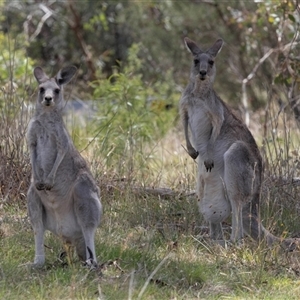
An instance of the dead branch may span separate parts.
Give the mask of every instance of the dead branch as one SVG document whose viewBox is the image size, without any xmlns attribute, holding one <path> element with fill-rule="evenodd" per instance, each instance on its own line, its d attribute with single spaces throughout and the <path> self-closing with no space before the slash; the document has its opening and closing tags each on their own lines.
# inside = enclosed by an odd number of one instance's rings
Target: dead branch
<svg viewBox="0 0 300 300">
<path fill-rule="evenodd" d="M 96 79 L 96 68 L 92 59 L 92 53 L 89 51 L 88 46 L 85 41 L 83 37 L 83 29 L 81 17 L 75 8 L 73 0 L 68 0 L 68 2 L 69 8 L 73 16 L 73 21 L 72 21 L 68 19 L 68 23 L 70 27 L 73 31 L 78 41 L 84 55 L 90 74 L 89 78 L 93 80 Z"/>
<path fill-rule="evenodd" d="M 44 11 L 45 14 L 44 15 L 41 19 L 34 33 L 28 38 L 29 42 L 32 42 L 40 33 L 44 24 L 47 20 L 48 19 L 53 15 L 53 11 L 47 7 L 43 4 L 39 4 L 39 8 Z M 27 22 L 32 19 L 32 15 L 29 15 L 27 18 Z M 25 28 L 25 23 L 24 26 Z"/>
<path fill-rule="evenodd" d="M 274 49 L 270 49 L 265 53 L 263 57 L 261 57 L 247 77 L 245 77 L 242 81 L 242 102 L 245 112 L 245 122 L 247 126 L 249 126 L 249 122 L 250 120 L 249 115 L 247 89 L 246 91 L 246 86 L 255 76 L 259 68 L 265 61 L 267 59 L 274 53 L 277 52 L 288 52 L 298 43 L 292 42 L 287 44 L 282 47 L 279 47 Z"/>
<path fill-rule="evenodd" d="M 274 185 L 274 183 L 277 187 L 280 186 L 285 186 L 289 185 L 300 186 L 300 177 L 289 178 L 285 177 L 272 176 L 270 177 L 271 181 L 271 184 Z"/>
<path fill-rule="evenodd" d="M 134 187 L 133 190 L 134 193 L 137 194 L 151 195 L 159 197 L 163 199 L 168 199 L 182 197 L 186 197 L 195 196 L 195 191 L 187 192 L 183 192 L 175 191 L 169 188 L 162 188 L 140 187 Z"/>
<path fill-rule="evenodd" d="M 194 190 L 190 191 L 180 191 L 165 187 L 149 187 L 133 186 L 127 185 L 129 184 L 123 181 L 119 181 L 121 182 L 115 182 L 105 183 L 103 182 L 99 184 L 101 190 L 110 192 L 115 191 L 123 192 L 127 189 L 128 189 L 134 194 L 142 197 L 145 196 L 155 196 L 160 198 L 161 199 L 176 199 L 184 197 L 190 198 L 189 197 L 193 198 L 196 197 L 196 193 Z"/>
</svg>

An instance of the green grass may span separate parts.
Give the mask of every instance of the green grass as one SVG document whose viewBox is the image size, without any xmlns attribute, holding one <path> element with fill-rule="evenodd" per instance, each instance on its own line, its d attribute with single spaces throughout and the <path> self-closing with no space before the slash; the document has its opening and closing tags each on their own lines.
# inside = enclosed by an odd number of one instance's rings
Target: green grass
<svg viewBox="0 0 300 300">
<path fill-rule="evenodd" d="M 100 268 L 91 271 L 81 265 L 74 256 L 71 266 L 60 260 L 59 255 L 63 248 L 59 239 L 48 233 L 45 240 L 46 250 L 46 266 L 40 270 L 32 270 L 26 265 L 33 260 L 34 254 L 33 235 L 24 205 L 2 205 L 0 229 L 1 236 L 0 245 L 0 299 L 140 299 L 166 299 L 300 299 L 300 270 L 299 253 L 284 253 L 278 249 L 270 250 L 249 240 L 241 248 L 233 246 L 226 249 L 211 243 L 201 228 L 202 221 L 196 210 L 195 199 L 181 197 L 165 200 L 158 197 L 130 193 L 129 188 L 123 192 L 118 189 L 103 191 L 102 201 L 105 211 L 101 226 L 96 233 L 96 250 Z"/>
<path fill-rule="evenodd" d="M 184 140 L 181 128 L 173 126 L 175 111 L 162 111 L 157 127 L 153 127 L 152 112 L 144 125 L 156 131 L 156 138 L 144 140 L 134 130 L 134 122 L 128 125 L 129 130 L 113 137 L 109 133 L 112 125 L 108 123 L 100 126 L 101 133 L 107 140 L 102 140 L 100 135 L 95 137 L 95 123 L 75 128 L 76 122 L 70 124 L 70 132 L 82 154 L 89 162 L 101 189 L 104 212 L 102 223 L 96 234 L 96 250 L 99 266 L 98 270 L 90 270 L 82 265 L 74 255 L 72 265 L 68 265 L 60 257 L 63 246 L 58 238 L 47 232 L 45 241 L 46 263 L 42 269 L 36 270 L 28 268 L 34 257 L 34 242 L 33 233 L 27 216 L 25 196 L 30 173 L 28 152 L 24 141 L 27 119 L 19 122 L 18 116 L 10 118 L 8 114 L 0 135 L 4 137 L 1 143 L 2 172 L 0 208 L 0 299 L 167 299 L 300 299 L 300 256 L 298 250 L 292 253 L 286 253 L 276 247 L 271 250 L 246 238 L 244 246 L 223 248 L 211 242 L 208 237 L 206 224 L 199 213 L 195 196 L 186 194 L 195 188 L 196 163 L 189 158 L 182 145 Z M 262 211 L 261 216 L 264 226 L 279 236 L 289 236 L 299 233 L 299 186 L 280 181 L 282 175 L 289 179 L 298 175 L 297 157 L 299 141 L 296 128 L 279 119 L 274 108 L 274 117 L 279 125 L 267 124 L 268 136 L 261 137 L 266 171 L 262 191 Z M 168 187 L 174 191 L 174 195 L 167 197 L 148 195 L 142 187 Z M 164 118 L 169 119 L 162 131 L 168 133 L 162 136 L 157 128 L 164 126 Z M 24 101 L 14 95 L 9 95 L 16 104 Z M 133 85 L 140 85 L 138 78 L 134 77 Z M 120 152 L 110 150 L 117 144 Z M 128 118 L 125 109 L 121 117 Z M 291 150 L 297 153 L 290 159 Z M 141 113 L 136 113 L 136 117 L 142 117 Z M 120 90 L 121 101 L 124 93 Z M 279 177 L 274 181 L 272 175 Z M 126 82 L 130 79 L 121 77 Z M 147 133 L 149 128 L 143 128 Z"/>
<path fill-rule="evenodd" d="M 100 268 L 91 271 L 82 265 L 74 255 L 72 265 L 68 265 L 58 257 L 64 247 L 58 238 L 47 232 L 45 241 L 46 261 L 45 267 L 39 270 L 32 270 L 28 266 L 34 259 L 34 246 L 33 233 L 27 215 L 25 198 L 23 194 L 2 200 L 0 204 L 0 299 L 174 299 L 300 299 L 300 271 L 299 250 L 292 253 L 286 253 L 277 248 L 269 249 L 250 240 L 246 240 L 242 247 L 231 246 L 225 249 L 212 243 L 207 236 L 206 225 L 198 211 L 196 197 L 184 194 L 194 189 L 196 165 L 187 155 L 182 147 L 182 133 L 174 129 L 163 139 L 148 146 L 143 144 L 143 149 L 149 153 L 141 168 L 135 163 L 131 179 L 121 176 L 112 168 L 106 168 L 99 156 L 93 154 L 93 144 L 82 153 L 89 161 L 101 188 L 104 211 L 102 223 L 96 234 L 96 252 Z M 284 197 L 288 195 L 297 200 L 298 186 L 280 185 L 265 178 L 262 196 L 262 219 L 265 226 L 280 236 L 290 235 L 299 228 L 298 216 L 294 201 L 285 204 Z M 143 191 L 142 187 L 171 187 L 175 194 L 170 197 L 164 197 L 149 195 Z M 127 167 L 125 159 L 123 169 Z"/>
</svg>

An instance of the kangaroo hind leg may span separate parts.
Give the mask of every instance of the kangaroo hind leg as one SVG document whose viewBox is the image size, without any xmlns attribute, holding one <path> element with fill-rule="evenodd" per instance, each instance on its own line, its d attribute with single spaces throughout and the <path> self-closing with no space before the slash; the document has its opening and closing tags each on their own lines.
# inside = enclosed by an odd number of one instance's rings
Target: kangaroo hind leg
<svg viewBox="0 0 300 300">
<path fill-rule="evenodd" d="M 231 145 L 231 147 L 224 153 L 224 180 L 227 196 L 231 204 L 232 218 L 232 229 L 230 238 L 232 242 L 236 242 L 242 239 L 244 234 L 243 221 L 243 207 L 250 203 L 255 192 L 257 192 L 253 190 L 258 188 L 255 183 L 260 179 L 255 177 L 255 161 L 251 152 L 246 144 L 240 141 Z"/>
<path fill-rule="evenodd" d="M 88 176 L 84 176 L 78 180 L 74 189 L 74 198 L 75 212 L 77 219 L 79 225 L 80 225 L 83 237 L 83 240 L 79 240 L 77 245 L 75 245 L 78 255 L 82 259 L 84 255 L 84 261 L 89 261 L 92 265 L 96 265 L 97 261 L 95 250 L 94 240 L 94 236 L 97 228 L 100 222 L 102 211 L 102 207 L 99 199 L 98 192 L 97 188 L 92 181 Z"/>
<path fill-rule="evenodd" d="M 44 265 L 45 261 L 44 241 L 45 223 L 45 217 L 46 219 L 44 208 L 42 204 L 41 200 L 39 196 L 32 185 L 31 185 L 28 191 L 27 197 L 28 199 L 28 213 L 32 227 L 34 232 L 35 248 L 35 252 L 34 263 L 31 265 L 34 267 L 40 267 Z"/>
<path fill-rule="evenodd" d="M 198 202 L 199 210 L 203 216 L 205 220 L 209 222 L 210 238 L 219 244 L 225 245 L 223 231 L 222 227 L 222 223 L 230 214 L 230 205 L 227 200 L 224 194 L 224 186 L 222 181 L 218 173 L 213 168 L 212 172 L 208 173 L 206 172 L 204 177 L 200 170 L 197 180 L 197 190 Z"/>
<path fill-rule="evenodd" d="M 85 261 L 87 260 L 86 251 L 86 246 L 84 237 L 83 236 L 74 241 L 76 252 L 80 260 L 84 262 Z"/>
<path fill-rule="evenodd" d="M 209 222 L 210 234 L 210 238 L 215 241 L 219 244 L 223 246 L 225 246 L 225 241 L 223 233 L 222 224 L 223 223 L 215 223 Z"/>
</svg>

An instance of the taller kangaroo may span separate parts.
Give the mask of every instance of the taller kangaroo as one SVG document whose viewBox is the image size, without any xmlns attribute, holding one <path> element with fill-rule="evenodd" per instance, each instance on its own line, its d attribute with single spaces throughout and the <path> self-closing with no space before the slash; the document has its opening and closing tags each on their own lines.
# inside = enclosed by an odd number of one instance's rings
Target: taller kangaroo
<svg viewBox="0 0 300 300">
<path fill-rule="evenodd" d="M 30 151 L 30 157 L 32 168 L 32 175 L 31 184 L 28 191 L 28 212 L 34 232 L 35 244 L 35 251 L 34 266 L 41 266 L 45 263 L 44 242 L 44 231 L 48 230 L 62 238 L 65 244 L 74 245 L 80 259 L 95 265 L 96 259 L 94 241 L 94 235 L 101 218 L 102 208 L 99 198 L 99 190 L 85 161 L 75 147 L 65 127 L 62 116 L 63 102 L 63 86 L 69 82 L 76 72 L 76 67 L 70 66 L 60 70 L 55 77 L 49 78 L 39 66 L 34 69 L 34 75 L 39 85 L 39 89 L 35 113 L 29 124 L 27 135 L 27 141 Z"/>
<path fill-rule="evenodd" d="M 257 240 L 266 239 L 268 245 L 272 245 L 275 241 L 284 243 L 286 247 L 292 247 L 293 239 L 280 240 L 265 229 L 259 220 L 259 204 L 263 169 L 261 156 L 255 140 L 246 126 L 217 95 L 213 88 L 216 70 L 214 61 L 223 44 L 223 39 L 218 39 L 208 50 L 204 51 L 192 40 L 185 38 L 186 46 L 193 56 L 193 62 L 191 70 L 190 81 L 183 93 L 180 102 L 180 111 L 184 129 L 188 154 L 194 159 L 198 158 L 197 193 L 200 211 L 209 223 L 211 239 L 224 243 L 224 237 L 222 227 L 222 222 L 231 215 L 232 219 L 231 241 L 236 242 L 242 239 L 245 234 Z M 192 136 L 193 146 L 189 138 L 189 128 Z"/>
</svg>

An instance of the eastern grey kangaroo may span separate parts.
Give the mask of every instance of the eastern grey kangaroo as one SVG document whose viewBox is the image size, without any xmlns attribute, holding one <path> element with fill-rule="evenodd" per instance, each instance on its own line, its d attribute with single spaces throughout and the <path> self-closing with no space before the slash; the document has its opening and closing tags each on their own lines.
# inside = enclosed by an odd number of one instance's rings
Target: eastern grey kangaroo
<svg viewBox="0 0 300 300">
<path fill-rule="evenodd" d="M 29 147 L 32 172 L 31 184 L 28 191 L 28 213 L 34 231 L 35 245 L 35 256 L 33 266 L 41 266 L 45 263 L 44 242 L 44 231 L 48 230 L 60 237 L 65 244 L 75 246 L 79 258 L 83 261 L 87 261 L 93 265 L 97 263 L 95 254 L 94 237 L 96 229 L 99 225 L 102 212 L 102 207 L 99 197 L 99 190 L 84 159 L 75 148 L 64 124 L 62 116 L 63 102 L 63 86 L 69 82 L 77 71 L 76 67 L 70 66 L 60 70 L 55 77 L 49 78 L 39 66 L 34 69 L 34 75 L 39 85 L 39 89 L 35 113 L 29 124 L 27 135 L 27 142 Z"/>
<path fill-rule="evenodd" d="M 198 158 L 197 193 L 200 211 L 209 223 L 211 239 L 215 240 L 224 245 L 224 239 L 222 227 L 222 222 L 231 215 L 232 219 L 232 228 L 230 240 L 236 242 L 240 241 L 246 234 L 257 240 L 266 239 L 268 246 L 276 242 L 282 242 L 282 245 L 291 249 L 294 247 L 295 239 L 280 240 L 264 228 L 259 219 L 259 203 L 263 169 L 261 156 L 255 140 L 246 126 L 217 95 L 213 88 L 216 70 L 214 61 L 223 44 L 223 39 L 218 39 L 208 50 L 204 51 L 192 40 L 185 38 L 186 46 L 193 56 L 193 60 L 189 83 L 183 93 L 180 102 L 180 111 L 184 129 L 188 154 L 194 159 Z M 191 143 L 189 137 L 189 128 L 192 136 L 193 146 Z"/>
</svg>

